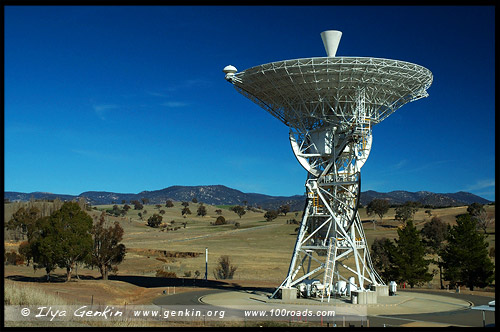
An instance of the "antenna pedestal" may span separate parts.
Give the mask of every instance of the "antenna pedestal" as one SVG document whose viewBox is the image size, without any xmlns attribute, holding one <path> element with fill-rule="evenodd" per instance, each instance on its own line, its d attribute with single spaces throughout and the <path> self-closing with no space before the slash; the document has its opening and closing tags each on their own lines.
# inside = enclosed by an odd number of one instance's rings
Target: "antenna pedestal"
<svg viewBox="0 0 500 332">
<path fill-rule="evenodd" d="M 364 290 L 366 285 L 383 285 L 384 283 L 373 268 L 363 228 L 358 211 L 361 181 L 360 170 L 370 153 L 372 138 L 370 124 L 360 113 L 353 125 L 346 127 L 329 127 L 314 131 L 307 131 L 290 130 L 290 140 L 293 151 L 299 162 L 309 173 L 306 183 L 307 201 L 298 233 L 287 276 L 271 297 L 275 297 L 280 287 L 291 288 L 304 281 L 320 277 L 321 282 L 321 297 L 329 296 L 335 281 L 346 281 L 353 276 L 358 288 Z"/>
</svg>

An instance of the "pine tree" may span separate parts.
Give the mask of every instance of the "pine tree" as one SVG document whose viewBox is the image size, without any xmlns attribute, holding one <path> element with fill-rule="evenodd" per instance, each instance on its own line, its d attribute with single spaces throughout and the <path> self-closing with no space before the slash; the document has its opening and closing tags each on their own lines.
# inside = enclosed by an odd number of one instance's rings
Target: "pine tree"
<svg viewBox="0 0 500 332">
<path fill-rule="evenodd" d="M 457 216 L 457 225 L 449 228 L 448 243 L 445 248 L 441 251 L 441 256 L 443 260 L 442 265 L 444 269 L 444 279 L 449 281 L 452 286 L 466 285 L 472 291 L 475 286 L 480 287 L 485 287 L 494 280 L 494 266 L 489 257 L 487 249 L 488 244 L 485 240 L 485 236 L 477 231 L 477 225 L 475 220 L 469 213 Z"/>
<path fill-rule="evenodd" d="M 425 259 L 426 249 L 419 232 L 410 219 L 402 229 L 398 229 L 398 233 L 399 239 L 395 239 L 396 245 L 396 250 L 394 256 L 394 262 L 399 272 L 399 281 L 404 281 L 408 283 L 411 288 L 418 284 L 432 280 L 433 275 L 427 271 L 431 260 Z"/>
</svg>

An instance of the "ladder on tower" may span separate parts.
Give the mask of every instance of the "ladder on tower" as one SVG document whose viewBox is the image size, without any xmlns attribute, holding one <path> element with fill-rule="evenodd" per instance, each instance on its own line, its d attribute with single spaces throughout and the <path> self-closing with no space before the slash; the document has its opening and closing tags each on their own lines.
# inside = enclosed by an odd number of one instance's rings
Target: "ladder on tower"
<svg viewBox="0 0 500 332">
<path fill-rule="evenodd" d="M 328 248 L 326 263 L 324 276 L 323 281 L 323 287 L 321 297 L 322 297 L 321 301 L 323 302 L 324 296 L 326 291 L 328 294 L 328 303 L 330 300 L 331 289 L 333 278 L 334 266 L 335 262 L 337 249 L 336 242 L 336 238 L 331 238 Z"/>
</svg>

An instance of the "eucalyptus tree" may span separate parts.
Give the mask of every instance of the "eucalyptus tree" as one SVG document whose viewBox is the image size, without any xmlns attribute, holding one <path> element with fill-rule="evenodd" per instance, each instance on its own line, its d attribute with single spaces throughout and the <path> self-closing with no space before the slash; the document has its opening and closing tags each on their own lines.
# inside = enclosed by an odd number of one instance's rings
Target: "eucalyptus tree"
<svg viewBox="0 0 500 332">
<path fill-rule="evenodd" d="M 56 266 L 66 269 L 66 280 L 70 281 L 72 271 L 77 262 L 81 262 L 85 260 L 92 250 L 92 238 L 91 234 L 92 224 L 92 219 L 86 212 L 82 211 L 78 203 L 74 202 L 65 202 L 60 209 L 53 212 L 50 216 L 38 219 L 35 226 L 35 231 L 30 242 L 30 251 L 36 268 L 42 267 L 46 269 L 48 279 L 50 272 L 54 270 Z"/>
</svg>

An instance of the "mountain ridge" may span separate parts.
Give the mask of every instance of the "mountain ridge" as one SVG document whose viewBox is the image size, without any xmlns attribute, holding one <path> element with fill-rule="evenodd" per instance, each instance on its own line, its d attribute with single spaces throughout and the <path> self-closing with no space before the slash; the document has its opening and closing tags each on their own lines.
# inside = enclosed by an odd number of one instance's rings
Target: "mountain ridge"
<svg viewBox="0 0 500 332">
<path fill-rule="evenodd" d="M 192 201 L 194 197 L 200 202 L 213 205 L 233 205 L 246 203 L 251 206 L 258 206 L 264 209 L 277 209 L 280 205 L 289 204 L 292 211 L 303 210 L 305 203 L 305 195 L 283 196 L 274 196 L 257 193 L 247 193 L 222 185 L 183 186 L 175 185 L 158 190 L 140 192 L 136 194 L 132 193 L 121 193 L 102 191 L 87 191 L 77 195 L 58 194 L 43 192 L 22 193 L 8 191 L 4 192 L 4 200 L 15 201 L 29 201 L 33 196 L 33 199 L 47 199 L 52 200 L 58 198 L 62 200 L 71 200 L 85 197 L 91 205 L 114 204 L 120 204 L 124 201 L 128 203 L 133 200 L 147 199 L 150 204 L 163 204 L 169 199 L 175 201 Z M 473 203 L 488 204 L 490 201 L 471 193 L 461 191 L 456 193 L 435 193 L 427 191 L 410 192 L 402 190 L 398 190 L 385 193 L 369 190 L 361 193 L 360 203 L 365 207 L 372 199 L 386 199 L 393 205 L 398 205 L 408 201 L 416 201 L 424 205 L 437 207 L 469 205 Z"/>
</svg>

